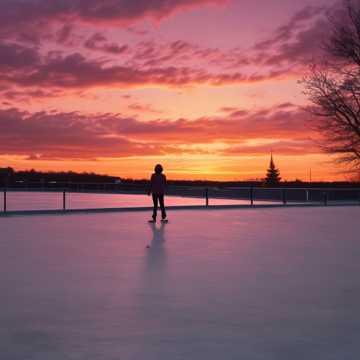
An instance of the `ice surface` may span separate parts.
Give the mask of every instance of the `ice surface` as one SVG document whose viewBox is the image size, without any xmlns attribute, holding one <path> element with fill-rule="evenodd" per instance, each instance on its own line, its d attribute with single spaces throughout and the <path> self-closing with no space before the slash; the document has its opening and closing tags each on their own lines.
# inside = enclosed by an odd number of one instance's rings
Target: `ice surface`
<svg viewBox="0 0 360 360">
<path fill-rule="evenodd" d="M 358 234 L 360 207 L 315 208 L 179 211 L 169 211 L 170 224 L 153 226 L 145 223 L 151 214 L 143 213 L 16 217 L 0 218 L 0 358 L 6 360 L 116 360 L 259 360 L 305 360 L 355 360 L 360 358 L 360 280 L 360 242 Z"/>
</svg>

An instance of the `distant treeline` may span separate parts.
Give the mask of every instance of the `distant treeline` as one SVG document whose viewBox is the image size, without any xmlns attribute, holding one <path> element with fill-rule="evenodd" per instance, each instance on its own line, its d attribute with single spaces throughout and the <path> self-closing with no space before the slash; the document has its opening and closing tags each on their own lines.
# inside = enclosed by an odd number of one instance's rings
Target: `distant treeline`
<svg viewBox="0 0 360 360">
<path fill-rule="evenodd" d="M 168 184 L 171 185 L 185 186 L 220 187 L 267 187 L 264 182 L 264 180 L 235 181 L 220 181 L 198 180 L 168 180 Z M 360 187 L 360 182 L 351 182 L 341 181 L 331 182 L 304 182 L 300 180 L 295 180 L 293 181 L 281 181 L 278 186 L 283 187 L 308 188 L 313 187 L 336 188 L 351 188 Z M 135 184 L 142 185 L 148 183 L 148 179 L 135 180 L 137 179 L 121 179 L 122 184 Z"/>
<path fill-rule="evenodd" d="M 72 171 L 66 172 L 40 172 L 35 170 L 17 171 L 9 167 L 10 168 L 0 168 L 0 184 L 9 186 L 13 184 L 26 183 L 48 183 L 52 182 L 67 183 L 114 183 L 119 181 L 120 179 L 117 177 L 84 172 L 85 173 L 77 173 Z"/>
<path fill-rule="evenodd" d="M 42 172 L 34 170 L 16 171 L 12 168 L 0 168 L 0 187 L 9 187 L 14 186 L 18 187 L 25 186 L 31 186 L 31 184 L 41 184 L 45 187 L 49 184 L 57 183 L 66 185 L 67 184 L 116 184 L 144 186 L 148 183 L 148 179 L 131 179 L 93 173 L 77 173 L 72 171 L 66 172 Z M 265 186 L 263 180 L 245 181 L 218 181 L 196 180 L 168 180 L 169 185 L 211 187 L 249 187 L 254 186 L 258 187 Z M 325 187 L 345 188 L 360 187 L 360 183 L 352 182 L 303 182 L 299 179 L 294 181 L 285 181 L 280 183 L 279 186 L 284 187 Z"/>
</svg>

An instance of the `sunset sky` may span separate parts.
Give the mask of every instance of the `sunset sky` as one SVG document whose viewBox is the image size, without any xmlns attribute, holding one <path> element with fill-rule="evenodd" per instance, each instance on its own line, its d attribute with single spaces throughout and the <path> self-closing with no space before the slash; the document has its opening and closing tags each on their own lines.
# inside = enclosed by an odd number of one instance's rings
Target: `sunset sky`
<svg viewBox="0 0 360 360">
<path fill-rule="evenodd" d="M 242 180 L 264 177 L 271 151 L 283 178 L 308 180 L 310 167 L 314 180 L 342 180 L 348 178 L 319 148 L 316 134 L 311 127 L 311 116 L 303 110 L 307 103 L 300 82 L 311 61 L 321 57 L 321 44 L 328 33 L 327 14 L 336 11 L 337 4 L 329 0 L 133 0 L 0 0 L 0 167 L 10 166 L 19 169 L 91 171 L 124 177 L 147 178 L 155 163 L 161 162 L 169 179 L 197 179 Z"/>
</svg>

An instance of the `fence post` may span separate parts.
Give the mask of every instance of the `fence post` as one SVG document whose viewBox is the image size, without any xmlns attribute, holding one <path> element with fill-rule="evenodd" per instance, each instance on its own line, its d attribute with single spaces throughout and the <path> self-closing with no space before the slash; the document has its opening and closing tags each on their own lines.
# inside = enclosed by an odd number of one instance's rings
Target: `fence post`
<svg viewBox="0 0 360 360">
<path fill-rule="evenodd" d="M 66 211 L 66 192 L 64 189 L 63 194 L 63 211 Z"/>
<path fill-rule="evenodd" d="M 7 192 L 5 189 L 3 192 L 3 212 L 6 213 L 7 211 Z"/>
<path fill-rule="evenodd" d="M 209 199 L 208 188 L 206 188 L 205 191 L 206 207 L 210 206 L 209 205 Z"/>
<path fill-rule="evenodd" d="M 324 206 L 327 206 L 328 204 L 328 195 L 327 191 L 325 191 L 323 192 Z"/>
<path fill-rule="evenodd" d="M 250 201 L 252 207 L 254 203 L 254 188 L 252 185 L 250 188 Z"/>
<path fill-rule="evenodd" d="M 282 189 L 282 195 L 283 205 L 286 205 L 287 203 L 286 193 L 286 189 Z"/>
</svg>

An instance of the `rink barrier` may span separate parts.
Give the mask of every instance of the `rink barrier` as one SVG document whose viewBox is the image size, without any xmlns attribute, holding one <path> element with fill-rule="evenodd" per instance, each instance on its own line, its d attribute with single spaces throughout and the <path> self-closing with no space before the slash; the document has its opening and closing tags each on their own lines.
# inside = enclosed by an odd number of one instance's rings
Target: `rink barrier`
<svg viewBox="0 0 360 360">
<path fill-rule="evenodd" d="M 25 216 L 48 215 L 60 215 L 83 214 L 96 214 L 113 213 L 136 212 L 152 212 L 153 208 L 151 207 L 125 207 L 123 208 L 97 208 L 57 210 L 19 210 L 0 212 L 0 218 L 15 216 Z M 171 206 L 167 207 L 167 212 L 183 210 L 221 210 L 244 209 L 265 209 L 284 208 L 282 204 L 259 204 L 255 205 L 214 205 L 210 206 L 202 205 L 193 205 Z M 288 204 L 286 208 L 321 208 L 325 206 L 321 204 L 308 203 L 310 204 Z M 326 205 L 329 207 L 354 207 L 358 208 L 359 205 L 355 204 L 338 204 L 334 203 Z"/>
<path fill-rule="evenodd" d="M 179 196 L 190 198 L 204 198 L 204 205 L 189 205 L 192 209 L 205 207 L 206 208 L 218 208 L 218 206 L 237 206 L 237 208 L 249 207 L 274 207 L 296 205 L 313 205 L 320 206 L 339 205 L 340 200 L 349 202 L 341 205 L 360 205 L 360 189 L 354 188 L 287 188 L 288 187 L 276 188 L 248 187 L 230 188 L 178 186 L 169 186 L 168 195 Z M 48 214 L 52 212 L 80 212 L 99 211 L 103 212 L 107 209 L 72 209 L 67 206 L 67 195 L 71 193 L 124 194 L 144 194 L 146 189 L 145 186 L 128 186 L 116 189 L 104 185 L 100 188 L 90 189 L 78 185 L 82 184 L 77 184 L 77 189 L 69 188 L 44 189 L 34 188 L 4 188 L 2 192 L 3 194 L 3 205 L 0 214 L 31 213 L 39 214 L 44 213 Z M 50 192 L 62 194 L 62 209 L 46 210 L 10 210 L 8 205 L 10 193 L 19 191 L 24 192 Z M 229 205 L 211 205 L 211 199 L 244 200 L 249 201 L 249 205 L 245 204 Z M 120 208 L 108 208 L 109 211 L 119 211 L 119 209 L 133 211 L 131 207 L 122 207 Z M 268 204 L 256 204 L 256 201 L 268 201 Z M 135 209 L 148 209 L 148 207 L 138 207 Z M 168 207 L 174 209 L 180 208 L 177 206 Z M 273 205 L 272 202 L 278 202 Z"/>
</svg>

